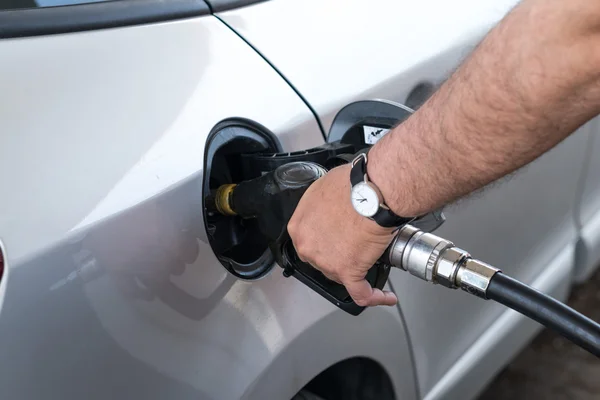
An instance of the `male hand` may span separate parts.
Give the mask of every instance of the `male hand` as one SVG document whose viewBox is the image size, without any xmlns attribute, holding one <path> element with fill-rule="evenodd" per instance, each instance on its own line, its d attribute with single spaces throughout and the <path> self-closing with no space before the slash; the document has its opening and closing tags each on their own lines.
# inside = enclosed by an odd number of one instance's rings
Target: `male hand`
<svg viewBox="0 0 600 400">
<path fill-rule="evenodd" d="M 351 205 L 350 196 L 350 165 L 345 165 L 334 169 L 311 185 L 301 199 L 288 225 L 288 230 L 300 259 L 320 270 L 328 278 L 344 285 L 355 302 L 361 306 L 396 305 L 397 299 L 394 293 L 372 288 L 365 278 L 367 272 L 384 252 L 393 238 L 393 229 L 380 227 L 377 223 L 358 214 Z"/>
</svg>

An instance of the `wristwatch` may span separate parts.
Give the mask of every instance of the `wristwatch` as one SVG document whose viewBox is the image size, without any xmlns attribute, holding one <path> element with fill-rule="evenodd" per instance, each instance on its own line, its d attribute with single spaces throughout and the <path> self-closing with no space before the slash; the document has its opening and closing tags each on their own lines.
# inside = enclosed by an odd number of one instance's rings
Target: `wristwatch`
<svg viewBox="0 0 600 400">
<path fill-rule="evenodd" d="M 383 227 L 401 227 L 415 219 L 412 217 L 402 217 L 397 215 L 385 204 L 380 191 L 374 183 L 369 181 L 366 170 L 367 160 L 367 156 L 364 152 L 353 158 L 350 176 L 351 184 L 351 202 L 353 207 L 360 215 L 371 219 Z"/>
</svg>

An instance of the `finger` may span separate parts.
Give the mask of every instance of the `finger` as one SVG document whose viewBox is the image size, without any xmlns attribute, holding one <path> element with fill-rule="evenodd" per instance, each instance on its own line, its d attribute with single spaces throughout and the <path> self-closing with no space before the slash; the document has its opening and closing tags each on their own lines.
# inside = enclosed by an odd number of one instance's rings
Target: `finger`
<svg viewBox="0 0 600 400">
<path fill-rule="evenodd" d="M 297 247 L 293 240 L 292 241 L 292 245 L 296 254 L 300 260 L 301 261 L 305 263 L 306 263 L 310 264 L 309 260 L 305 257 L 303 257 L 302 253 L 299 252 Z"/>
<path fill-rule="evenodd" d="M 319 271 L 328 279 L 337 283 L 341 283 L 337 276 L 337 275 L 329 273 L 320 269 L 316 264 L 315 262 L 308 260 L 307 261 L 303 261 L 307 264 L 308 264 L 313 268 Z"/>
<path fill-rule="evenodd" d="M 357 281 L 345 282 L 344 284 L 350 295 L 356 303 L 361 306 L 370 306 L 385 305 L 392 306 L 397 303 L 397 298 L 394 293 L 371 287 L 368 281 L 364 280 Z"/>
<path fill-rule="evenodd" d="M 322 272 L 323 274 L 326 278 L 339 284 L 341 284 L 341 282 L 338 278 L 337 275 L 330 274 L 325 272 Z"/>
<path fill-rule="evenodd" d="M 307 257 L 302 256 L 297 250 L 296 248 L 295 250 L 297 255 L 300 260 L 301 261 L 308 264 L 312 265 Z"/>
<path fill-rule="evenodd" d="M 307 264 L 308 264 L 312 267 L 321 272 L 326 278 L 339 284 L 343 284 L 342 283 L 337 275 L 338 274 L 333 274 L 326 272 L 322 270 L 312 261 L 308 260 L 309 259 L 304 260 L 300 260 Z"/>
</svg>

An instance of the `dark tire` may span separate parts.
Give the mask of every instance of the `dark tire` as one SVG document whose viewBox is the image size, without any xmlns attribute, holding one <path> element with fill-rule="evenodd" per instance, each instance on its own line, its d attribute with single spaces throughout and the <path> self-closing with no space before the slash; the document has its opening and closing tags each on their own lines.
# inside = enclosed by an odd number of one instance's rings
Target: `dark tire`
<svg viewBox="0 0 600 400">
<path fill-rule="evenodd" d="M 366 358 L 358 357 L 342 361 L 330 367 L 311 380 L 292 400 L 394 400 L 395 398 L 392 382 L 384 369 L 378 363 Z"/>
<path fill-rule="evenodd" d="M 291 400 L 324 400 L 323 398 L 312 393 L 306 390 L 302 390 L 296 394 Z"/>
</svg>

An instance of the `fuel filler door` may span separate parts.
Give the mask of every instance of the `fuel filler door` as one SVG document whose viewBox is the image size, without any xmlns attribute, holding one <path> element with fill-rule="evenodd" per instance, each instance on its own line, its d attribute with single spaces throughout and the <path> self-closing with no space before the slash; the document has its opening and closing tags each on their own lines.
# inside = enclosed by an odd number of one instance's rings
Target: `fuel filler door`
<svg viewBox="0 0 600 400">
<path fill-rule="evenodd" d="M 282 152 L 272 134 L 263 127 L 248 121 L 233 120 L 211 133 L 213 139 L 223 132 L 227 132 L 217 142 L 217 148 L 211 141 L 207 145 L 207 163 L 205 170 L 204 203 L 204 212 L 209 240 L 219 259 L 230 272 L 241 278 L 252 279 L 260 276 L 270 269 L 274 261 L 282 268 L 284 276 L 296 278 L 329 301 L 352 315 L 359 315 L 365 309 L 353 301 L 344 286 L 330 280 L 317 270 L 299 259 L 287 231 L 287 224 L 306 188 L 330 169 L 350 161 L 359 153 L 366 150 L 392 129 L 410 116 L 413 111 L 402 105 L 386 101 L 371 100 L 352 103 L 339 111 L 332 124 L 328 136 L 328 143 L 315 148 L 289 153 Z M 373 288 L 384 288 L 391 267 L 378 261 L 369 271 L 366 278 Z M 411 224 L 425 231 L 434 231 L 445 221 L 442 211 L 438 210 L 418 218 Z M 216 170 L 217 166 L 230 169 L 226 175 Z M 228 176 L 228 181 L 216 179 L 219 174 Z"/>
</svg>

